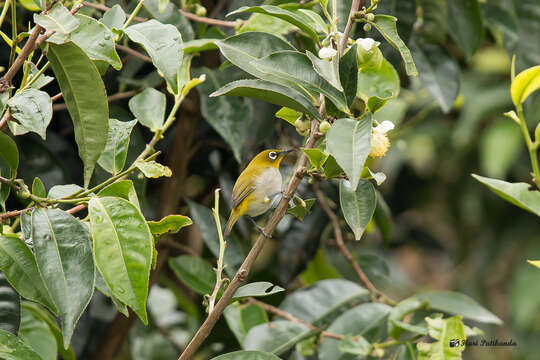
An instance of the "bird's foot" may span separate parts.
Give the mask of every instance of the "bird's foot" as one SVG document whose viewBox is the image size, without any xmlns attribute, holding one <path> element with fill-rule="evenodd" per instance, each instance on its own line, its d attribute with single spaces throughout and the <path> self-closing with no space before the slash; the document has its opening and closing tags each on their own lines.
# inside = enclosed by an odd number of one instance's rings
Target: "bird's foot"
<svg viewBox="0 0 540 360">
<path fill-rule="evenodd" d="M 249 217 L 249 218 L 253 224 L 261 234 L 267 238 L 272 238 L 272 235 L 267 234 L 263 227 L 259 226 L 253 218 Z"/>
</svg>

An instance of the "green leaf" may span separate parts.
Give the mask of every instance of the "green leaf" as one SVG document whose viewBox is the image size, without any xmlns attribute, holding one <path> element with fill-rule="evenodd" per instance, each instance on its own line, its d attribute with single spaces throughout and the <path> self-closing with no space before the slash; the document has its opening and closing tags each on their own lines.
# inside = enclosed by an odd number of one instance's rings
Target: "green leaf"
<svg viewBox="0 0 540 360">
<path fill-rule="evenodd" d="M 518 125 L 502 117 L 490 123 L 482 132 L 479 147 L 479 157 L 481 168 L 483 173 L 492 178 L 504 178 L 508 171 L 516 162 L 523 149 L 523 136 Z"/>
<path fill-rule="evenodd" d="M 153 132 L 162 129 L 165 116 L 166 104 L 166 98 L 164 94 L 152 88 L 147 88 L 141 93 L 133 97 L 129 101 L 129 108 L 141 124 L 149 128 Z"/>
<path fill-rule="evenodd" d="M 349 112 L 344 94 L 335 88 L 315 71 L 309 58 L 303 53 L 296 51 L 279 51 L 271 54 L 252 63 L 258 67 L 258 71 L 263 73 L 263 79 L 273 81 L 289 87 L 304 87 L 309 91 L 323 94 L 340 110 L 346 113 Z"/>
<path fill-rule="evenodd" d="M 419 309 L 423 308 L 427 306 L 427 302 L 414 297 L 401 300 L 390 312 L 388 319 L 388 331 L 389 335 L 398 340 L 400 336 L 404 330 L 408 330 L 402 324 L 409 325 L 402 322 L 405 316 Z"/>
<path fill-rule="evenodd" d="M 191 225 L 193 223 L 189 217 L 181 215 L 169 215 L 158 221 L 149 221 L 147 222 L 151 231 L 153 235 L 156 239 L 165 234 L 173 234 L 178 232 L 183 227 Z"/>
<path fill-rule="evenodd" d="M 25 341 L 32 349 L 38 353 L 43 360 L 56 360 L 58 355 L 56 340 L 48 324 L 45 322 L 33 312 L 24 307 L 23 307 L 22 311 L 21 326 L 19 332 L 19 337 Z"/>
<path fill-rule="evenodd" d="M 125 13 L 120 5 L 116 4 L 105 12 L 103 16 L 99 21 L 101 22 L 111 30 L 114 29 L 121 29 L 126 20 Z"/>
<path fill-rule="evenodd" d="M 109 119 L 109 126 L 107 142 L 103 152 L 98 160 L 98 164 L 105 170 L 113 175 L 120 173 L 124 168 L 128 150 L 131 132 L 138 120 L 134 120 L 125 122 L 114 119 Z"/>
<path fill-rule="evenodd" d="M 96 279 L 95 288 L 104 295 L 110 298 L 116 307 L 118 311 L 127 317 L 129 317 L 129 311 L 126 305 L 123 303 L 112 294 L 111 291 L 105 282 L 101 274 L 97 270 L 96 275 Z"/>
<path fill-rule="evenodd" d="M 445 42 L 448 28 L 448 18 L 446 0 L 419 0 L 418 3 L 422 10 L 423 18 L 423 23 L 419 30 L 422 37 L 431 42 L 442 44 Z"/>
<path fill-rule="evenodd" d="M 42 304 L 48 307 L 52 312 L 57 313 L 57 310 L 41 276 L 34 256 L 28 247 L 17 236 L 0 236 L 0 269 L 9 282 L 17 291 L 22 297 Z"/>
<path fill-rule="evenodd" d="M 474 174 L 471 174 L 474 178 L 485 185 L 500 197 L 521 208 L 539 216 L 540 216 L 540 192 L 536 190 L 530 190 L 531 185 L 526 183 L 511 183 L 496 179 L 492 179 Z"/>
<path fill-rule="evenodd" d="M 183 50 L 184 54 L 199 53 L 205 51 L 219 49 L 215 43 L 218 39 L 211 39 L 205 38 L 203 39 L 199 39 L 183 42 Z"/>
<path fill-rule="evenodd" d="M 255 282 L 244 285 L 239 288 L 235 293 L 231 300 L 232 301 L 237 301 L 247 297 L 264 297 L 272 295 L 286 290 L 279 286 L 273 284 L 269 282 L 262 281 L 260 282 Z"/>
<path fill-rule="evenodd" d="M 244 338 L 243 344 L 243 348 L 247 350 L 258 350 L 276 354 L 279 355 L 290 349 L 292 347 L 297 343 L 303 340 L 310 334 L 310 330 L 304 325 L 294 322 L 282 320 L 277 320 L 267 323 L 261 324 L 251 328 Z"/>
<path fill-rule="evenodd" d="M 319 37 L 318 33 L 323 33 L 327 32 L 327 27 L 321 17 L 313 11 L 301 9 L 293 11 L 276 6 L 270 5 L 262 5 L 264 6 L 241 7 L 226 15 L 229 16 L 248 12 L 259 13 L 276 17 L 288 22 L 294 25 L 309 35 L 315 42 L 319 43 Z"/>
<path fill-rule="evenodd" d="M 328 158 L 329 155 L 325 153 L 318 149 L 313 149 L 301 148 L 301 149 L 306 155 L 312 166 L 316 169 L 321 169 L 324 164 Z"/>
<path fill-rule="evenodd" d="M 434 339 L 439 340 L 431 343 L 421 342 L 417 344 L 418 352 L 418 360 L 425 360 L 435 359 L 448 360 L 462 360 L 462 353 L 465 348 L 464 340 L 466 339 L 464 328 L 461 318 L 458 315 L 447 319 L 437 318 L 432 319 L 428 317 L 426 319 L 428 326 L 429 335 Z M 458 340 L 457 346 L 451 344 L 452 340 Z"/>
<path fill-rule="evenodd" d="M 172 2 L 169 2 L 165 8 L 164 11 L 160 11 L 159 6 L 159 0 L 145 0 L 144 5 L 145 10 L 154 18 L 158 21 L 163 24 L 170 24 L 176 27 L 180 33 L 182 37 L 183 41 L 189 41 L 194 39 L 195 35 L 192 27 L 189 20 L 185 16 L 180 13 L 180 9 Z"/>
<path fill-rule="evenodd" d="M 46 41 L 60 44 L 66 42 L 68 39 L 68 35 L 76 29 L 79 25 L 78 20 L 71 14 L 69 10 L 60 3 L 55 3 L 47 13 L 42 15 L 34 14 L 34 22 L 49 31 L 54 31 L 54 34 Z"/>
<path fill-rule="evenodd" d="M 346 335 L 339 343 L 338 347 L 340 352 L 343 353 L 357 355 L 362 356 L 366 356 L 370 353 L 372 349 L 372 345 L 363 337 L 358 335 L 353 336 L 351 335 Z"/>
<path fill-rule="evenodd" d="M 258 351 L 238 351 L 230 353 L 224 354 L 213 358 L 210 360 L 279 360 L 280 358 L 272 354 Z"/>
<path fill-rule="evenodd" d="M 52 199 L 59 199 L 65 197 L 66 197 L 84 189 L 78 185 L 74 184 L 67 184 L 63 185 L 56 185 L 54 186 L 49 190 L 48 197 Z"/>
<path fill-rule="evenodd" d="M 122 302 L 131 307 L 143 322 L 147 325 L 146 301 L 148 294 L 149 273 L 152 260 L 153 244 L 153 238 L 145 219 L 138 208 L 126 200 L 115 197 L 104 197 L 102 198 L 92 198 L 88 205 L 93 241 L 93 247 L 96 264 L 112 294 Z"/>
<path fill-rule="evenodd" d="M 327 331 L 338 334 L 345 335 L 361 336 L 366 341 L 373 342 L 378 341 L 383 339 L 384 335 L 382 327 L 392 307 L 379 303 L 366 303 L 353 307 L 342 314 L 328 327 Z M 339 359 L 343 357 L 340 351 L 340 341 L 335 339 L 324 337 L 321 343 L 319 355 L 323 359 Z M 356 344 L 359 346 L 363 344 Z M 362 340 L 358 341 L 363 343 Z"/>
<path fill-rule="evenodd" d="M 287 209 L 287 213 L 296 217 L 298 220 L 303 221 L 304 217 L 309 214 L 312 207 L 316 201 L 316 199 L 306 199 L 305 201 L 304 199 L 305 206 L 300 205 L 296 205 Z"/>
<path fill-rule="evenodd" d="M 367 113 L 367 116 L 361 120 L 345 119 L 340 119 L 336 120 L 327 134 L 327 150 L 335 159 L 348 176 L 353 190 L 358 186 L 362 169 L 369 153 L 371 147 L 370 140 L 371 142 L 372 122 L 371 115 Z"/>
<path fill-rule="evenodd" d="M 410 51 L 398 34 L 396 26 L 397 18 L 387 15 L 375 15 L 374 21 L 368 21 L 371 25 L 375 27 L 394 48 L 399 51 L 402 58 L 405 64 L 407 75 L 412 76 L 417 76 L 418 72 L 416 68 L 415 61 L 412 56 Z"/>
<path fill-rule="evenodd" d="M 383 106 L 388 100 L 389 100 L 398 96 L 400 89 L 400 82 L 398 73 L 394 68 L 384 57 L 379 67 L 366 66 L 366 67 L 361 66 L 358 71 L 358 79 L 357 96 L 363 100 L 367 105 L 370 112 L 373 113 Z"/>
<path fill-rule="evenodd" d="M 21 0 L 20 3 L 24 8 L 30 11 L 38 11 L 43 10 L 32 0 Z M 40 4 L 43 2 L 39 1 Z"/>
<path fill-rule="evenodd" d="M 295 122 L 302 114 L 302 112 L 286 107 L 282 107 L 279 111 L 275 113 L 275 116 L 286 121 L 292 125 L 295 126 Z"/>
<path fill-rule="evenodd" d="M 232 36 L 224 40 L 216 41 L 216 44 L 227 60 L 241 69 L 258 78 L 264 78 L 265 73 L 261 72 L 258 67 L 253 62 L 275 52 L 279 51 L 290 50 L 292 51 L 296 49 L 287 42 L 279 37 L 263 32 L 247 32 L 238 35 Z"/>
<path fill-rule="evenodd" d="M 355 191 L 348 180 L 341 180 L 339 188 L 340 192 L 340 205 L 346 221 L 353 232 L 356 240 L 360 240 L 365 229 L 371 220 L 376 207 L 376 193 L 373 185 L 369 180 L 361 179 Z"/>
<path fill-rule="evenodd" d="M 42 181 L 37 177 L 35 177 L 32 186 L 32 194 L 36 196 L 44 198 L 45 196 L 46 198 L 46 190 L 44 185 Z"/>
<path fill-rule="evenodd" d="M 18 121 L 24 132 L 29 131 L 37 133 L 45 140 L 46 136 L 46 129 L 52 118 L 52 102 L 50 96 L 45 92 L 34 89 L 28 89 L 14 95 L 7 103 L 11 113 L 12 117 Z"/>
<path fill-rule="evenodd" d="M 225 308 L 223 314 L 228 325 L 238 341 L 241 346 L 248 331 L 255 326 L 269 322 L 268 321 L 268 316 L 262 307 L 256 304 L 242 304 L 235 302 Z"/>
<path fill-rule="evenodd" d="M 329 179 L 331 178 L 340 177 L 344 173 L 343 169 L 339 166 L 334 156 L 330 155 L 326 161 L 324 167 L 324 171 L 325 177 Z"/>
<path fill-rule="evenodd" d="M 0 132 L 0 158 L 6 161 L 7 165 L 10 167 L 13 177 L 15 177 L 18 168 L 19 162 L 19 152 L 16 144 L 11 137 L 4 133 L 5 132 Z"/>
<path fill-rule="evenodd" d="M 95 268 L 92 255 L 90 235 L 87 226 L 68 213 L 58 209 L 35 209 L 32 214 L 32 236 L 33 246 L 38 266 L 46 286 L 58 309 L 64 338 L 64 348 L 68 347 L 76 324 L 89 303 L 94 291 L 95 275 Z"/>
<path fill-rule="evenodd" d="M 532 265 L 537 267 L 540 268 L 540 261 L 527 260 L 529 264 L 530 263 Z"/>
<path fill-rule="evenodd" d="M 207 261 L 201 258 L 190 255 L 181 255 L 177 257 L 169 259 L 169 265 L 180 280 L 191 289 L 197 293 L 203 295 L 212 293 L 216 282 L 216 275 L 211 264 Z"/>
<path fill-rule="evenodd" d="M 332 265 L 328 263 L 325 252 L 319 248 L 313 258 L 308 264 L 306 268 L 300 275 L 302 282 L 306 285 L 310 285 L 315 283 L 318 281 L 326 279 L 334 279 L 341 278 L 341 276 L 338 272 Z"/>
<path fill-rule="evenodd" d="M 528 97 L 531 94 L 540 88 L 540 65 L 538 65 L 527 69 L 521 72 L 516 76 L 512 82 L 510 91 L 513 102 L 516 106 L 523 103 Z"/>
<path fill-rule="evenodd" d="M 0 329 L 16 334 L 17 334 L 21 320 L 20 297 L 9 283 L 4 274 L 0 272 Z"/>
<path fill-rule="evenodd" d="M 280 309 L 290 313 L 304 321 L 311 323 L 317 326 L 326 322 L 339 311 L 342 306 L 350 303 L 364 297 L 370 293 L 367 290 L 353 282 L 341 279 L 330 279 L 326 280 L 322 280 L 308 287 L 300 289 L 287 296 L 280 306 Z"/>
<path fill-rule="evenodd" d="M 134 164 L 146 177 L 151 178 L 168 177 L 172 176 L 172 171 L 168 167 L 158 163 L 155 161 L 151 161 L 137 160 Z"/>
<path fill-rule="evenodd" d="M 94 60 L 103 61 L 111 65 L 114 69 L 119 70 L 122 68 L 122 63 L 116 51 L 113 37 L 115 36 L 106 25 L 91 17 L 77 13 L 75 16 L 81 25 L 70 35 L 71 40 L 81 48 L 87 54 L 90 59 Z"/>
<path fill-rule="evenodd" d="M 105 147 L 107 139 L 104 135 L 108 133 L 109 114 L 107 97 L 102 79 L 95 66 L 81 48 L 70 42 L 62 45 L 50 44 L 47 56 L 52 66 L 74 125 L 75 139 L 78 146 L 80 156 L 84 164 L 84 186 L 88 186 L 96 163 Z"/>
<path fill-rule="evenodd" d="M 498 324 L 499 325 L 503 323 L 498 317 L 480 305 L 474 300 L 468 296 L 460 293 L 447 291 L 448 292 L 425 292 L 414 295 L 416 299 L 427 302 L 430 309 L 447 312 L 448 313 L 461 315 L 465 318 L 484 323 Z"/>
<path fill-rule="evenodd" d="M 341 84 L 340 78 L 339 65 L 339 59 L 336 55 L 329 61 L 319 58 L 309 51 L 307 51 L 306 54 L 312 63 L 314 70 L 322 77 L 326 80 L 334 87 L 339 91 L 343 92 L 343 88 Z"/>
<path fill-rule="evenodd" d="M 266 32 L 271 34 L 283 36 L 287 34 L 296 29 L 294 25 L 283 20 L 279 18 L 268 15 L 261 13 L 253 13 L 249 18 L 242 23 L 241 27 L 238 28 L 236 32 L 237 34 L 245 32 L 254 31 L 259 31 Z"/>
<path fill-rule="evenodd" d="M 461 47 L 465 54 L 467 59 L 470 60 L 475 51 L 480 47 L 484 36 L 484 30 L 480 5 L 478 0 L 455 0 L 447 2 L 449 32 L 456 42 L 457 45 Z"/>
<path fill-rule="evenodd" d="M 110 196 L 119 197 L 129 201 L 133 204 L 138 208 L 140 208 L 138 197 L 132 181 L 130 180 L 121 180 L 123 181 L 118 181 L 111 184 L 99 191 L 98 196 L 101 197 Z"/>
<path fill-rule="evenodd" d="M 219 239 L 212 211 L 208 208 L 192 201 L 187 200 L 190 210 L 190 214 L 193 221 L 200 231 L 203 239 L 206 245 L 210 250 L 213 255 L 217 258 L 219 255 Z M 225 271 L 230 277 L 233 277 L 239 268 L 247 254 L 240 241 L 232 232 L 231 234 L 227 239 L 227 246 L 225 250 L 225 254 L 224 263 L 226 264 Z M 220 217 L 221 224 L 224 228 L 227 220 L 221 217 Z"/>
<path fill-rule="evenodd" d="M 424 87 L 425 86 L 440 105 L 443 112 L 448 113 L 453 106 L 457 97 L 459 90 L 459 82 L 460 74 L 459 67 L 445 49 L 438 45 L 432 44 L 426 44 L 421 46 L 413 42 L 411 49 L 418 67 L 420 75 L 419 77 Z"/>
<path fill-rule="evenodd" d="M 381 232 L 385 244 L 389 244 L 390 239 L 392 234 L 392 215 L 391 210 L 381 194 L 377 190 L 376 194 L 377 204 L 373 215 L 373 219 Z"/>
<path fill-rule="evenodd" d="M 40 89 L 54 80 L 54 77 L 48 76 L 44 74 L 41 74 L 35 81 L 31 86 L 31 88 L 38 89 Z M 32 63 L 29 63 L 30 69 L 29 77 L 29 81 L 34 79 L 32 78 L 37 75 L 39 73 L 39 69 Z"/>
<path fill-rule="evenodd" d="M 320 119 L 320 115 L 317 109 L 313 104 L 310 99 L 303 94 L 291 88 L 278 84 L 263 80 L 240 80 L 229 83 L 209 95 L 211 97 L 223 95 L 249 97 L 286 107 L 314 117 Z"/>
<path fill-rule="evenodd" d="M 356 96 L 357 90 L 358 77 L 350 75 L 358 71 L 357 57 L 356 55 L 357 51 L 357 47 L 356 42 L 341 58 L 339 62 L 339 76 L 343 89 L 346 99 L 348 105 L 351 106 Z"/>
<path fill-rule="evenodd" d="M 8 360 L 44 360 L 21 339 L 14 335 L 4 330 L 0 329 L 0 358 Z"/>
<path fill-rule="evenodd" d="M 179 31 L 173 26 L 168 24 L 166 25 L 152 19 L 145 22 L 129 26 L 124 31 L 131 41 L 135 42 L 143 46 L 152 59 L 152 62 L 166 80 L 171 89 L 174 94 L 178 94 L 177 81 L 177 74 L 179 66 L 182 62 L 183 51 L 182 50 L 182 38 Z"/>
</svg>

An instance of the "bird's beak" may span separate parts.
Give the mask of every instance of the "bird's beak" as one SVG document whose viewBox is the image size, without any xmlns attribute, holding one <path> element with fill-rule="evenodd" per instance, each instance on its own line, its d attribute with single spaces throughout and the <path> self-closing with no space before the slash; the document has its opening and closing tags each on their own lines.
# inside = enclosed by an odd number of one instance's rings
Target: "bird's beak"
<svg viewBox="0 0 540 360">
<path fill-rule="evenodd" d="M 292 149 L 290 150 L 285 150 L 280 152 L 279 154 L 282 158 L 283 157 L 292 152 L 296 150 Z"/>
</svg>

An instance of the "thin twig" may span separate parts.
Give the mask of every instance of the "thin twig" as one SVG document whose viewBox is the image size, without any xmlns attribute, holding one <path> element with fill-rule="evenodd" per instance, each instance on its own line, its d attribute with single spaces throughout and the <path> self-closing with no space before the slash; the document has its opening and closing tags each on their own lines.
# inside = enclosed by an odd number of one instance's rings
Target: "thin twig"
<svg viewBox="0 0 540 360">
<path fill-rule="evenodd" d="M 116 47 L 116 49 L 120 50 L 127 53 L 128 54 L 138 58 L 146 62 L 152 62 L 152 59 L 149 57 L 137 51 L 125 46 L 117 44 Z"/>
<path fill-rule="evenodd" d="M 349 263 L 350 263 L 361 282 L 365 285 L 368 290 L 375 298 L 379 297 L 381 301 L 393 305 L 397 303 L 379 291 L 368 278 L 358 264 L 356 260 L 350 252 L 344 242 L 338 216 L 333 212 L 328 203 L 325 196 L 316 183 L 313 184 L 313 189 L 320 206 L 327 215 L 331 221 L 335 236 L 337 245 L 339 250 Z"/>
<path fill-rule="evenodd" d="M 355 14 L 358 10 L 362 1 L 363 0 L 353 0 L 345 29 L 343 33 L 343 35 L 340 41 L 340 49 L 339 53 L 342 55 L 343 54 L 347 44 L 350 33 L 352 29 L 353 24 L 353 20 L 354 12 Z"/>
<path fill-rule="evenodd" d="M 212 25 L 224 27 L 229 27 L 234 28 L 239 24 L 235 21 L 227 21 L 210 18 L 199 16 L 184 10 L 180 9 L 179 12 L 187 18 L 194 21 L 209 24 L 207 25 Z"/>
<path fill-rule="evenodd" d="M 219 254 L 217 262 L 216 275 L 216 283 L 213 291 L 209 299 L 208 304 L 208 313 L 210 313 L 214 310 L 214 306 L 219 292 L 223 284 L 223 280 L 222 275 L 224 268 L 224 261 L 225 249 L 227 244 L 224 239 L 221 224 L 219 210 L 219 193 L 220 189 L 219 188 L 215 190 L 215 206 L 213 210 L 214 217 L 219 238 Z"/>
<path fill-rule="evenodd" d="M 165 238 L 159 240 L 158 245 L 162 245 L 180 250 L 185 252 L 191 255 L 199 257 L 201 255 L 194 251 L 189 247 L 183 244 L 181 244 L 175 241 Z"/>
<path fill-rule="evenodd" d="M 136 90 L 132 90 L 130 91 L 124 92 L 111 95 L 107 97 L 108 102 L 111 102 L 127 98 L 129 98 L 136 94 L 137 92 Z M 53 111 L 59 111 L 66 110 L 68 106 L 64 103 L 59 103 L 61 104 L 54 104 L 52 108 L 53 108 Z"/>
<path fill-rule="evenodd" d="M 93 3 L 87 2 L 86 1 L 82 3 L 84 6 L 92 8 L 105 12 L 109 10 L 110 8 L 104 5 L 100 4 Z M 144 22 L 148 20 L 149 19 L 145 18 L 135 16 L 132 20 L 138 22 Z M 125 18 L 128 19 L 129 19 L 130 15 L 129 14 L 125 14 Z"/>
</svg>

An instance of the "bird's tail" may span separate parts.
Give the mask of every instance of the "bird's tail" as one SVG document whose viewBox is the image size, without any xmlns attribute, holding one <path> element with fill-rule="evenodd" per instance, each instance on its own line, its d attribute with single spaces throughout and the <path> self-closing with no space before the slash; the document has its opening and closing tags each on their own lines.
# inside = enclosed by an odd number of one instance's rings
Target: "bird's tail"
<svg viewBox="0 0 540 360">
<path fill-rule="evenodd" d="M 226 225 L 226 229 L 224 235 L 224 237 L 228 237 L 231 232 L 233 227 L 238 220 L 238 219 L 242 216 L 238 214 L 233 210 L 230 215 Z"/>
</svg>

